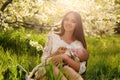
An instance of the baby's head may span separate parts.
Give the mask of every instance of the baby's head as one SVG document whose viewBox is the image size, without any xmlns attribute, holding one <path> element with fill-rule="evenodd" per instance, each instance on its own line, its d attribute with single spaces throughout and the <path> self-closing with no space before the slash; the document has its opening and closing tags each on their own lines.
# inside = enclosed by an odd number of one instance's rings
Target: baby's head
<svg viewBox="0 0 120 80">
<path fill-rule="evenodd" d="M 79 48 L 75 49 L 71 49 L 71 50 L 73 53 L 74 54 L 79 58 L 81 62 L 84 61 L 86 61 L 87 60 L 89 55 L 88 55 L 87 51 L 83 48 Z"/>
</svg>

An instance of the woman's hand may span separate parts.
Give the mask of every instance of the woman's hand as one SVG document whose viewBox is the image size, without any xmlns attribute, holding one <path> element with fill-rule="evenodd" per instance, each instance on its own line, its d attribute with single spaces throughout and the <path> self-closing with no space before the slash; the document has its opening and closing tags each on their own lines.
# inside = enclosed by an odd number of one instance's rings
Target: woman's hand
<svg viewBox="0 0 120 80">
<path fill-rule="evenodd" d="M 52 56 L 50 60 L 51 61 L 57 66 L 59 64 L 63 61 L 63 54 L 59 54 L 61 55 Z"/>
<path fill-rule="evenodd" d="M 59 47 L 57 50 L 58 53 L 63 53 L 61 54 L 66 53 L 64 52 L 68 49 L 65 47 Z"/>
<path fill-rule="evenodd" d="M 66 47 L 60 47 L 56 50 L 58 51 L 56 51 L 52 54 L 49 56 L 51 57 L 65 53 L 67 49 Z"/>
<path fill-rule="evenodd" d="M 57 65 L 63 62 L 69 58 L 71 58 L 67 55 L 65 54 L 62 54 L 58 55 L 51 57 L 50 61 L 53 61 L 54 64 Z"/>
</svg>

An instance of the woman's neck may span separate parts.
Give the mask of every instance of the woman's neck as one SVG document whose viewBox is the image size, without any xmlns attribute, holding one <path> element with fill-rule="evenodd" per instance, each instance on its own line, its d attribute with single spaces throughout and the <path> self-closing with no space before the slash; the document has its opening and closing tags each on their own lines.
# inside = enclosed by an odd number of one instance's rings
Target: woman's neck
<svg viewBox="0 0 120 80">
<path fill-rule="evenodd" d="M 69 43 L 73 42 L 75 40 L 73 36 L 73 33 L 69 32 L 65 32 L 63 36 L 61 36 L 61 40 L 62 39 L 65 41 Z"/>
</svg>

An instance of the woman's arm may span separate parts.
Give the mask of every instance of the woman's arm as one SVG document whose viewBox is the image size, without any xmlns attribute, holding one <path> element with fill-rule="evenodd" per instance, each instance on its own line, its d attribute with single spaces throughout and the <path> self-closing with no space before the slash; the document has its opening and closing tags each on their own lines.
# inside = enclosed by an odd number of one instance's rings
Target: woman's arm
<svg viewBox="0 0 120 80">
<path fill-rule="evenodd" d="M 49 56 L 50 56 L 52 48 L 52 44 L 53 40 L 51 33 L 49 33 L 48 36 L 46 43 L 46 45 L 43 51 L 42 58 L 41 56 L 41 61 L 44 63 Z"/>
<path fill-rule="evenodd" d="M 62 54 L 58 55 L 51 57 L 50 61 L 53 61 L 55 65 L 57 65 L 62 62 L 66 63 L 68 65 L 76 71 L 82 73 L 85 71 L 86 67 L 85 68 L 86 61 L 85 63 L 81 62 L 77 62 L 72 59 L 69 55 L 65 54 Z M 84 67 L 84 71 L 83 69 Z M 82 72 L 81 70 L 82 68 Z"/>
<path fill-rule="evenodd" d="M 66 56 L 64 53 L 63 60 L 65 63 L 66 63 L 75 70 L 81 72 L 81 71 L 84 72 L 86 68 L 85 64 L 86 66 L 86 62 L 88 59 L 89 55 L 87 51 L 87 50 L 82 47 L 81 48 L 70 50 L 74 53 L 71 54 L 75 54 L 73 56 L 79 58 L 80 60 L 80 62 L 77 61 L 77 62 L 71 58 L 71 56 L 70 56 L 66 54 Z M 81 69 L 82 67 L 82 71 Z M 74 56 L 75 55 L 77 56 Z M 83 70 L 83 68 L 84 68 L 84 69 Z"/>
<path fill-rule="evenodd" d="M 80 63 L 73 60 L 72 58 L 65 54 L 62 55 L 63 58 L 62 58 L 65 63 L 71 67 L 76 71 L 79 72 L 80 68 Z"/>
<path fill-rule="evenodd" d="M 75 70 L 78 71 L 80 70 L 80 62 L 77 62 L 72 59 L 71 56 L 70 56 L 67 54 L 60 54 L 58 55 L 52 56 L 51 58 L 53 62 L 57 65 L 62 61 L 64 61 L 66 63 Z M 84 49 L 79 49 L 81 50 L 77 50 L 76 54 L 78 58 L 80 58 L 81 63 L 83 61 L 87 61 L 88 57 L 88 54 L 86 50 Z"/>
<path fill-rule="evenodd" d="M 67 48 L 65 47 L 59 47 L 56 52 L 52 53 L 48 58 L 50 58 L 46 61 L 50 62 L 51 61 L 56 65 L 57 65 L 63 61 L 62 53 L 63 54 L 66 52 Z"/>
</svg>

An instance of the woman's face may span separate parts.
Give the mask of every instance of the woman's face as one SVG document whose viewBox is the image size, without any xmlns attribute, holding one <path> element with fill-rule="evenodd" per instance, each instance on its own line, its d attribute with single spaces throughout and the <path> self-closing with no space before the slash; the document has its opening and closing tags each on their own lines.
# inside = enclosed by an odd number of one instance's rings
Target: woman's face
<svg viewBox="0 0 120 80">
<path fill-rule="evenodd" d="M 74 32 L 75 27 L 76 29 L 76 23 L 77 25 L 75 17 L 73 13 L 71 13 L 67 15 L 64 20 L 63 25 L 64 28 L 66 32 Z"/>
</svg>

